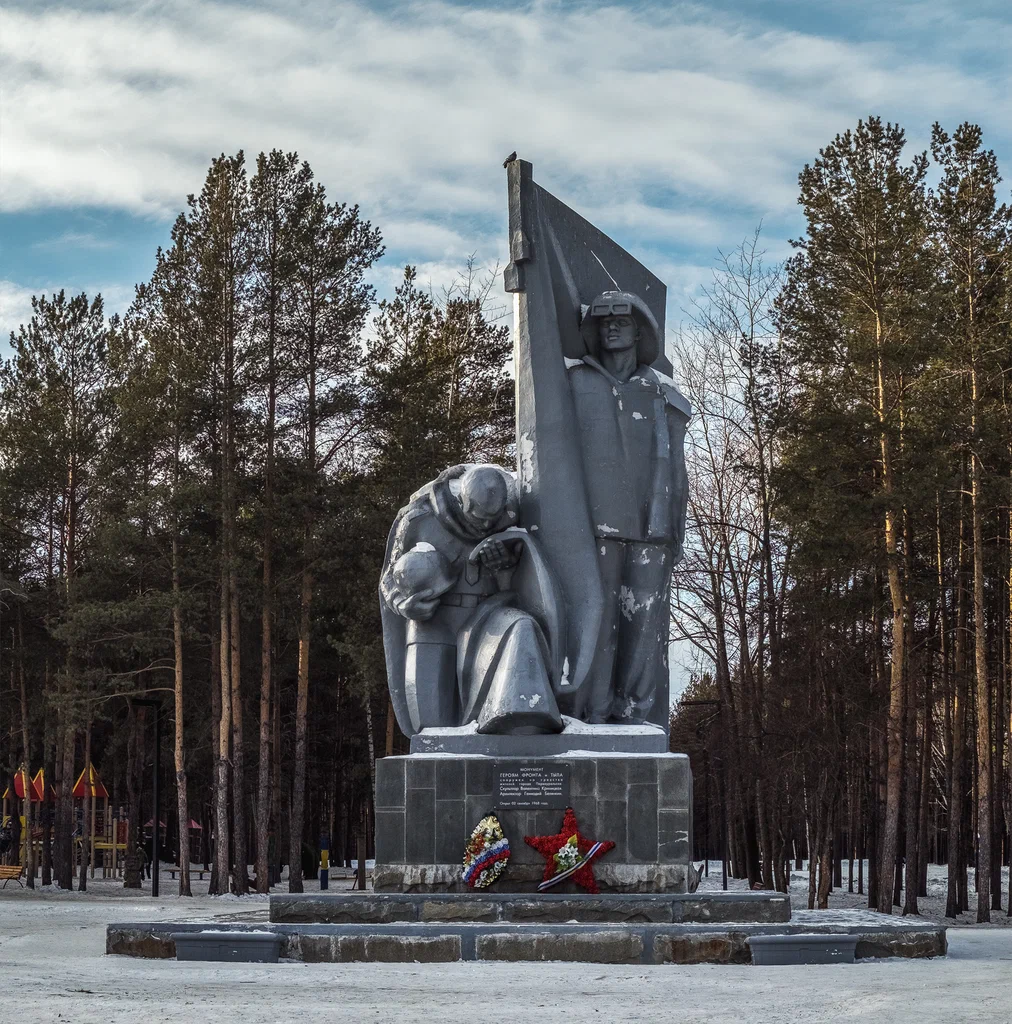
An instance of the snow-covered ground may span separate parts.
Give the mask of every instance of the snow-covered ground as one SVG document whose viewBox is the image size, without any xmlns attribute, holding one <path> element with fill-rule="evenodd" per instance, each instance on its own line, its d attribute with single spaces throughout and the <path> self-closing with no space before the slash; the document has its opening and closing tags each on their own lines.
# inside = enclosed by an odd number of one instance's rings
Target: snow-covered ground
<svg viewBox="0 0 1012 1024">
<path fill-rule="evenodd" d="M 951 929 L 949 958 L 929 961 L 867 961 L 852 965 L 761 968 L 746 966 L 611 966 L 567 964 L 464 963 L 441 965 L 332 964 L 208 965 L 104 956 L 105 925 L 113 921 L 266 920 L 265 898 L 159 897 L 125 892 L 118 882 L 97 880 L 87 894 L 9 889 L 0 893 L 0 969 L 6 984 L 0 1003 L 1 1024 L 120 1022 L 188 1024 L 264 1024 L 326 1021 L 458 1024 L 478 1019 L 534 1022 L 633 1021 L 690 1024 L 827 1024 L 886 1021 L 890 1024 L 1008 1023 L 1012 1017 L 1012 930 Z M 162 892 L 172 891 L 167 877 Z"/>
<path fill-rule="evenodd" d="M 977 903 L 973 871 L 968 872 L 970 910 L 951 920 L 944 917 L 947 893 L 947 866 L 931 864 L 928 867 L 927 896 L 918 897 L 918 909 L 921 917 L 954 926 L 1001 927 L 1012 927 L 1012 918 L 1008 917 L 1009 899 L 1009 868 L 1002 868 L 1002 911 L 991 911 L 991 925 L 977 926 Z M 842 889 L 833 889 L 829 902 L 830 909 L 867 909 L 867 895 L 858 894 L 858 863 L 854 862 L 854 893 L 848 891 L 848 864 L 844 864 Z M 807 909 L 808 891 L 808 864 L 804 861 L 803 870 L 791 872 L 790 892 L 794 910 Z M 700 890 L 720 890 L 722 886 L 721 861 L 709 861 L 709 875 L 701 878 Z M 728 878 L 728 890 L 747 890 L 747 881 Z M 893 911 L 898 915 L 902 912 L 902 904 Z M 868 865 L 864 863 L 864 877 L 866 882 Z M 1012 1007 L 1007 1020 L 1012 1023 Z"/>
</svg>

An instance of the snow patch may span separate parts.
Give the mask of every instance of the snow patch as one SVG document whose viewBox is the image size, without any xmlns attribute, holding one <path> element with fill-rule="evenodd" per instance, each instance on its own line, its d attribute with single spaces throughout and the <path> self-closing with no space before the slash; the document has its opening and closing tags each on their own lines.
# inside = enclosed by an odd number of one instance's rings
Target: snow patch
<svg viewBox="0 0 1012 1024">
<path fill-rule="evenodd" d="M 637 602 L 633 592 L 628 586 L 621 586 L 619 594 L 619 600 L 620 610 L 627 620 L 631 621 L 634 614 L 639 611 L 648 610 L 656 601 L 657 595 L 652 594 L 640 602 Z"/>
<path fill-rule="evenodd" d="M 420 541 L 415 544 L 411 550 L 411 552 L 417 552 L 421 553 L 428 552 L 432 552 L 436 550 L 430 542 Z"/>
<path fill-rule="evenodd" d="M 417 734 L 423 743 L 429 743 L 437 741 L 441 737 L 451 736 L 478 735 L 478 724 L 476 720 L 462 726 L 456 727 L 425 727 Z"/>
<path fill-rule="evenodd" d="M 563 356 L 566 369 L 570 369 L 579 366 L 583 365 L 583 359 L 575 359 Z"/>
<path fill-rule="evenodd" d="M 528 703 L 530 708 L 534 709 L 542 699 L 541 694 L 534 694 L 528 699 Z"/>
<path fill-rule="evenodd" d="M 523 482 L 523 490 L 529 494 L 532 490 L 532 481 L 534 473 L 533 459 L 534 453 L 534 441 L 526 431 L 519 439 L 518 446 L 518 452 L 520 464 L 520 475 Z"/>
<path fill-rule="evenodd" d="M 569 670 L 570 668 L 568 656 L 564 658 L 562 670 L 562 674 L 560 682 L 560 687 L 566 687 L 571 685 L 569 677 Z"/>
<path fill-rule="evenodd" d="M 578 735 L 603 735 L 626 736 L 630 735 L 649 736 L 665 733 L 661 726 L 646 723 L 634 725 L 624 725 L 611 723 L 591 724 L 563 715 L 564 726 L 563 734 L 567 736 Z M 593 757 L 602 756 L 604 751 L 587 752 Z M 614 752 L 621 756 L 633 756 L 628 753 Z"/>
<path fill-rule="evenodd" d="M 642 413 L 637 411 L 632 412 L 632 418 L 635 420 L 644 420 L 645 418 Z"/>
<path fill-rule="evenodd" d="M 603 534 L 608 535 L 617 534 L 621 531 L 605 523 L 596 525 L 596 530 Z"/>
</svg>

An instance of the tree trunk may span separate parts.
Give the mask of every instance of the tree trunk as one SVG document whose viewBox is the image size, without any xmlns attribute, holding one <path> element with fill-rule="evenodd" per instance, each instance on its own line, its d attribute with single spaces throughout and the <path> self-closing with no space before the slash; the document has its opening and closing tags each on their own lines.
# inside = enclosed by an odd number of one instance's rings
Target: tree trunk
<svg viewBox="0 0 1012 1024">
<path fill-rule="evenodd" d="M 84 762 L 84 792 L 82 824 L 80 837 L 81 841 L 81 854 L 80 861 L 78 891 L 83 892 L 87 891 L 87 878 L 91 855 L 90 839 L 91 835 L 91 822 L 93 799 L 93 789 L 91 768 L 92 744 L 92 722 L 89 720 L 86 730 Z"/>
<path fill-rule="evenodd" d="M 277 224 L 275 220 L 271 237 L 271 279 L 268 318 L 266 455 L 264 470 L 264 487 L 262 557 L 261 671 L 256 836 L 256 873 L 257 891 L 267 893 L 270 885 L 269 850 L 269 836 L 273 795 L 270 791 L 271 745 L 271 703 L 273 648 L 273 599 L 274 468 L 275 448 L 277 375 L 276 362 L 277 283 L 274 275 L 276 268 Z M 273 824 L 277 831 L 278 825 L 276 817 Z M 280 756 L 275 748 L 273 757 Z"/>
<path fill-rule="evenodd" d="M 240 620 L 237 575 L 233 563 L 230 575 L 230 618 L 231 668 L 232 754 L 233 839 L 233 890 L 238 895 L 245 895 L 250 888 L 247 869 L 248 855 L 245 803 L 245 779 L 240 647 Z"/>
<path fill-rule="evenodd" d="M 965 519 L 961 500 L 956 584 L 957 594 L 953 673 L 952 760 L 949 800 L 948 886 L 945 916 L 954 918 L 963 911 L 963 894 L 966 884 L 963 864 L 964 774 L 965 720 L 966 697 L 965 692 L 966 605 L 965 594 Z"/>
<path fill-rule="evenodd" d="M 304 542 L 304 555 L 305 561 L 302 578 L 300 605 L 295 751 L 292 793 L 292 808 L 289 843 L 289 892 L 303 892 L 303 882 L 301 854 L 304 824 L 304 811 L 306 772 L 306 745 L 309 668 L 309 651 L 313 578 L 310 562 L 311 554 L 311 527 L 307 526 Z"/>
<path fill-rule="evenodd" d="M 35 856 L 32 838 L 33 824 L 31 793 L 31 773 L 30 732 L 28 714 L 26 679 L 24 661 L 24 638 L 22 605 L 19 600 L 16 604 L 17 609 L 16 622 L 18 649 L 18 658 L 17 663 L 19 684 L 24 772 L 25 800 L 26 884 L 30 889 L 35 889 Z M 46 792 L 44 787 L 42 807 L 46 806 Z M 12 807 L 14 804 L 14 790 L 12 789 Z"/>
<path fill-rule="evenodd" d="M 189 812 L 184 750 L 183 650 L 178 531 L 174 530 L 172 545 L 173 629 L 174 668 L 174 764 L 177 798 L 177 813 L 179 834 L 179 896 L 191 896 L 190 873 L 190 847 Z M 178 487 L 178 452 L 177 448 L 177 483 Z"/>
<path fill-rule="evenodd" d="M 316 376 L 315 319 L 309 327 L 307 375 L 308 384 L 307 405 L 307 431 L 305 455 L 305 519 L 303 543 L 303 561 L 300 603 L 295 757 L 294 761 L 290 847 L 289 892 L 303 892 L 303 881 L 301 859 L 301 845 L 303 840 L 306 772 L 306 745 L 311 627 L 311 609 L 313 592 L 314 518 L 317 473 L 316 432 L 317 413 L 316 404 Z"/>
<path fill-rule="evenodd" d="M 926 678 L 925 702 L 922 717 L 920 790 L 918 804 L 919 836 L 918 848 L 919 852 L 919 869 L 917 879 L 918 895 L 927 897 L 927 865 L 929 858 L 929 821 L 931 790 L 931 764 L 934 733 L 932 717 L 932 709 L 934 702 L 933 676 L 930 668 Z"/>
<path fill-rule="evenodd" d="M 215 793 L 215 830 L 216 834 L 215 857 L 216 870 L 214 892 L 218 894 L 230 892 L 230 855 L 228 789 L 229 773 L 229 747 L 231 727 L 230 614 L 229 590 L 228 553 L 226 549 L 223 554 L 219 616 L 219 640 L 221 709 L 219 722 Z"/>
<path fill-rule="evenodd" d="M 394 752 L 395 730 L 395 717 L 392 702 L 388 695 L 386 718 L 385 743 L 384 750 L 385 756 L 392 756 Z"/>
<path fill-rule="evenodd" d="M 126 776 L 127 794 L 127 821 L 124 857 L 124 888 L 142 889 L 140 846 L 141 834 L 141 780 L 143 768 L 143 737 L 146 709 L 131 704 L 128 713 L 128 730 Z"/>
<path fill-rule="evenodd" d="M 42 843 L 42 886 L 49 886 L 53 881 L 53 855 L 52 834 L 54 822 L 54 808 L 50 797 L 56 772 L 55 767 L 55 741 L 52 723 L 48 722 L 45 727 L 44 736 L 44 759 L 43 766 L 44 788 L 44 800 L 41 806 L 41 822 L 43 830 Z M 46 689 L 47 695 L 49 690 L 47 662 L 47 676 Z"/>
<path fill-rule="evenodd" d="M 281 782 L 281 750 L 280 709 L 281 697 L 279 688 L 275 687 L 272 711 L 272 742 L 274 754 L 272 769 L 273 773 L 271 789 L 271 818 L 275 826 L 274 857 L 273 867 L 275 880 L 280 883 L 284 863 L 285 837 L 283 833 L 284 817 L 281 812 L 282 789 Z"/>
<path fill-rule="evenodd" d="M 882 479 L 887 505 L 884 522 L 884 529 L 889 590 L 892 608 L 892 643 L 887 731 L 886 809 L 883 828 L 881 868 L 877 910 L 890 915 L 892 907 L 892 881 L 898 846 L 898 830 L 903 767 L 903 742 L 907 616 L 906 600 L 900 569 L 896 518 L 892 504 L 894 487 L 890 440 L 883 423 L 880 441 L 882 460 Z M 884 417 L 886 405 L 882 367 L 879 363 L 879 415 Z"/>
<path fill-rule="evenodd" d="M 976 770 L 978 789 L 977 818 L 977 875 L 977 923 L 990 923 L 991 896 L 992 816 L 991 785 L 993 771 L 991 763 L 991 706 L 986 641 L 984 558 L 980 459 L 976 447 L 971 454 L 971 504 L 974 582 L 973 587 L 976 683 L 975 695 L 977 718 L 977 759 Z M 974 443 L 979 443 L 979 397 L 977 371 L 974 363 L 971 376 Z"/>
<path fill-rule="evenodd" d="M 257 891 L 263 893 L 269 892 L 269 837 L 272 796 L 270 789 L 271 747 L 272 636 L 273 615 L 272 598 L 273 585 L 271 560 L 272 554 L 271 527 L 269 518 L 264 532 L 263 569 L 261 672 L 256 829 L 256 854 L 255 867 Z"/>
<path fill-rule="evenodd" d="M 63 781 L 58 792 L 56 837 L 59 854 L 58 863 L 59 869 L 58 884 L 62 889 L 73 890 L 73 810 L 74 760 L 76 737 L 76 731 L 70 719 L 70 714 L 65 712 L 61 754 L 62 767 L 61 776 Z"/>
<path fill-rule="evenodd" d="M 909 672 L 906 713 L 906 755 L 905 759 L 906 777 L 905 791 L 904 882 L 905 892 L 902 915 L 918 915 L 919 865 L 919 833 L 920 769 L 917 754 L 917 713 L 914 695 L 914 674 Z"/>
</svg>

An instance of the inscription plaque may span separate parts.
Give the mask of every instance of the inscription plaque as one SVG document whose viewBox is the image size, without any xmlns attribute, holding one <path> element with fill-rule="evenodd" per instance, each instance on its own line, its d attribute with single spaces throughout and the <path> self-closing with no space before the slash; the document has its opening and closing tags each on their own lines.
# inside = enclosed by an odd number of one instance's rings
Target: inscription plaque
<svg viewBox="0 0 1012 1024">
<path fill-rule="evenodd" d="M 505 809 L 563 809 L 569 806 L 570 794 L 570 766 L 564 763 L 556 765 L 537 761 L 503 761 L 495 764 L 495 806 Z"/>
</svg>

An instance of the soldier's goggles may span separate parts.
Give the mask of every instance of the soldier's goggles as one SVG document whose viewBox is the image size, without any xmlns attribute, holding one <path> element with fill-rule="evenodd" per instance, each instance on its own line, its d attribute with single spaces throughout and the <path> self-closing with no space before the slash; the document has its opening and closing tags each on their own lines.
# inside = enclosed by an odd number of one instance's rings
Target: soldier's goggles
<svg viewBox="0 0 1012 1024">
<path fill-rule="evenodd" d="M 590 315 L 594 317 L 625 315 L 631 314 L 632 310 L 631 302 L 613 302 L 611 303 L 597 303 L 592 306 Z"/>
</svg>

